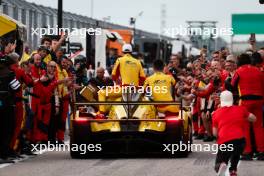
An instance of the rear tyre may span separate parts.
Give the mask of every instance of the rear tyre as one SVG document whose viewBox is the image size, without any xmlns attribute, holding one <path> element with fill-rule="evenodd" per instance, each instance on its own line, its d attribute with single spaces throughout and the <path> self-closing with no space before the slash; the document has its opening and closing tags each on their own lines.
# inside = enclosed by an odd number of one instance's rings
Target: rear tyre
<svg viewBox="0 0 264 176">
<path fill-rule="evenodd" d="M 170 151 L 163 151 L 166 157 L 171 157 L 175 158 L 173 157 L 179 158 L 177 157 L 182 157 L 181 154 L 182 156 L 181 152 L 175 147 L 180 147 L 180 142 L 183 141 L 183 125 L 180 120 L 176 122 L 170 122 L 166 127 L 166 131 L 165 144 L 170 145 Z"/>
<path fill-rule="evenodd" d="M 74 122 L 72 122 L 73 124 L 70 134 L 70 154 L 73 159 L 80 159 L 90 157 L 90 154 L 87 150 L 85 154 L 84 155 L 82 150 L 81 152 L 80 145 L 87 145 L 91 143 L 89 136 L 90 126 L 89 124 L 78 124 Z"/>
</svg>

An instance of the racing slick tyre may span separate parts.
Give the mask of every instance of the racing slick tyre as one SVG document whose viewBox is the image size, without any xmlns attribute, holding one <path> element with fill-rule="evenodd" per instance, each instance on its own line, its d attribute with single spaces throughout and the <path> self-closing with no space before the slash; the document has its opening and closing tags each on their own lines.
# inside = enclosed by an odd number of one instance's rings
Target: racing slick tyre
<svg viewBox="0 0 264 176">
<path fill-rule="evenodd" d="M 178 121 L 176 122 L 170 122 L 166 127 L 166 133 L 165 142 L 166 144 L 171 146 L 171 150 L 165 152 L 164 154 L 169 157 L 183 157 L 180 155 L 182 155 L 181 151 L 178 150 L 179 145 L 180 147 L 180 143 L 182 143 L 184 135 L 183 137 L 184 132 L 183 125 L 180 120 L 178 123 Z M 174 150 L 176 146 L 177 148 L 176 150 Z"/>
<path fill-rule="evenodd" d="M 90 154 L 92 152 L 87 152 L 81 151 L 81 146 L 85 145 L 87 146 L 91 142 L 89 138 L 90 125 L 79 124 L 73 121 L 72 123 L 72 127 L 70 133 L 70 154 L 73 159 L 79 159 L 84 158 L 91 157 Z"/>
<path fill-rule="evenodd" d="M 171 151 L 165 151 L 167 152 L 167 156 L 172 157 L 180 157 L 180 158 L 184 157 L 188 157 L 188 156 L 191 151 L 190 149 L 189 151 L 189 147 L 192 143 L 192 130 L 191 121 L 189 118 L 188 121 L 187 129 L 184 129 L 184 123 L 183 121 L 169 122 L 171 123 L 167 124 L 166 131 L 166 136 L 165 143 L 168 144 L 166 145 L 171 144 Z"/>
</svg>

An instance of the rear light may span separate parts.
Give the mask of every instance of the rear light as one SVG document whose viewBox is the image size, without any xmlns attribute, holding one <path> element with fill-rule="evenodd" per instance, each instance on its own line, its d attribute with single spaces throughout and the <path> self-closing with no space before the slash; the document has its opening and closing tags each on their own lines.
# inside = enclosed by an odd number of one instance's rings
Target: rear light
<svg viewBox="0 0 264 176">
<path fill-rule="evenodd" d="M 180 120 L 178 117 L 168 117 L 165 119 L 169 122 L 176 122 Z"/>
<path fill-rule="evenodd" d="M 76 118 L 75 121 L 78 122 L 87 122 L 89 120 L 86 118 L 78 117 L 80 118 Z"/>
</svg>

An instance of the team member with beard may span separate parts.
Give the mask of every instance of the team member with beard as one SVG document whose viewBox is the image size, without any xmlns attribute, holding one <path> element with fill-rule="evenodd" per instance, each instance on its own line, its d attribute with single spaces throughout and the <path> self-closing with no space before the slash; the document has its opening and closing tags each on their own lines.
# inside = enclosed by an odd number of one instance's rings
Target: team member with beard
<svg viewBox="0 0 264 176">
<path fill-rule="evenodd" d="M 35 138 L 37 142 L 46 143 L 47 143 L 48 139 L 48 131 L 51 114 L 51 99 L 58 84 L 65 83 L 70 79 L 67 78 L 59 80 L 56 79 L 56 71 L 57 65 L 56 67 L 56 62 L 52 61 L 50 61 L 47 66 L 47 74 L 42 76 L 42 82 L 40 86 L 40 91 L 42 92 L 40 96 L 40 103 L 39 107 L 37 123 L 36 138 Z"/>
<path fill-rule="evenodd" d="M 34 114 L 33 127 L 30 138 L 31 142 L 35 143 L 35 133 L 37 125 L 37 118 L 40 102 L 41 88 L 40 90 L 41 85 L 41 81 L 45 81 L 44 80 L 43 74 L 44 76 L 46 73 L 46 72 L 41 66 L 42 62 L 41 60 L 41 56 L 37 53 L 32 56 L 33 65 L 31 67 L 31 75 L 33 79 L 34 83 L 33 89 L 31 93 L 30 94 L 32 99 L 31 100 L 31 109 Z"/>
</svg>

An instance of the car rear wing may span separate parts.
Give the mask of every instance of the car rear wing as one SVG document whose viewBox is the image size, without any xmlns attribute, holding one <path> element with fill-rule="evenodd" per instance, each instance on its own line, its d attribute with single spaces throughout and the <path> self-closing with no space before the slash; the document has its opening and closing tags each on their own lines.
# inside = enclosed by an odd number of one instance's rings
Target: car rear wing
<svg viewBox="0 0 264 176">
<path fill-rule="evenodd" d="M 147 122 L 166 122 L 171 121 L 172 123 L 172 121 L 176 122 L 174 121 L 184 120 L 181 118 L 182 119 L 177 118 L 161 119 L 93 119 L 83 118 L 79 118 L 78 121 L 84 122 L 82 121 L 97 122 L 123 122 L 121 121 L 126 122 L 136 122 L 140 121 Z"/>
<path fill-rule="evenodd" d="M 78 106 L 99 105 L 125 105 L 129 107 L 127 108 L 132 108 L 129 106 L 134 105 L 178 105 L 180 106 L 181 118 L 183 118 L 183 108 L 190 108 L 187 106 L 183 106 L 182 100 L 178 101 L 103 101 L 85 102 L 79 102 L 74 103 L 74 117 L 76 113 L 76 111 Z M 142 119 L 140 120 L 147 121 L 152 121 L 155 119 Z M 135 121 L 139 119 L 137 119 L 122 119 L 124 120 Z M 162 121 L 162 119 L 157 119 L 157 121 Z M 117 120 L 115 121 L 118 121 L 123 120 L 121 119 Z M 108 122 L 110 120 L 109 118 Z M 111 121 L 113 121 L 112 118 Z M 94 120 L 97 121 L 99 120 Z M 129 114 L 128 115 L 129 117 Z"/>
</svg>

